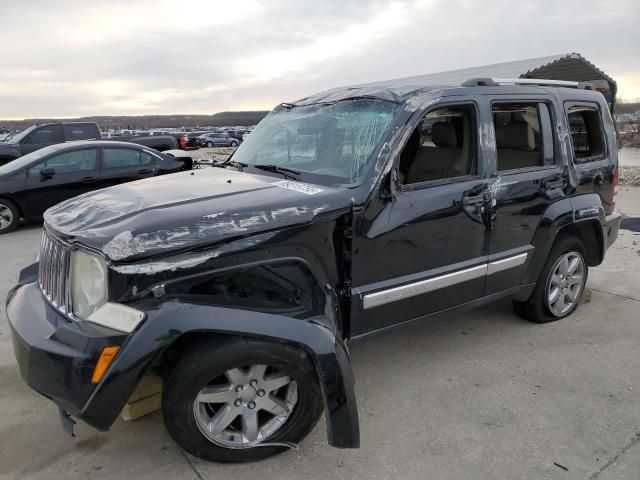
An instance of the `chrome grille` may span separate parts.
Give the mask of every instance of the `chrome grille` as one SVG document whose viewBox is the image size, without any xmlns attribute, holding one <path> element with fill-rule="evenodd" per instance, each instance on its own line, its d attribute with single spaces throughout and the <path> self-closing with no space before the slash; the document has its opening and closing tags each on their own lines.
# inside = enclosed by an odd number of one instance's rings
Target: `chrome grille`
<svg viewBox="0 0 640 480">
<path fill-rule="evenodd" d="M 39 265 L 39 286 L 45 296 L 50 302 L 55 307 L 66 314 L 67 298 L 67 282 L 71 251 L 71 246 L 57 238 L 45 229 L 41 241 Z"/>
</svg>

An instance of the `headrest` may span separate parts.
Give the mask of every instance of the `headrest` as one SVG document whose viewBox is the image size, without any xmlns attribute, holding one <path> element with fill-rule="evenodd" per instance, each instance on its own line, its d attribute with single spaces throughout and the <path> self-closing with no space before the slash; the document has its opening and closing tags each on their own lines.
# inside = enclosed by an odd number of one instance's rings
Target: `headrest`
<svg viewBox="0 0 640 480">
<path fill-rule="evenodd" d="M 454 127 L 452 123 L 448 122 L 435 122 L 432 127 L 432 135 L 431 135 L 433 143 L 438 147 L 443 148 L 453 148 L 457 147 L 457 139 Z"/>
<path fill-rule="evenodd" d="M 498 144 L 504 148 L 518 150 L 533 151 L 535 148 L 535 142 L 533 129 L 527 122 L 514 122 L 506 124 L 503 128 L 503 132 L 499 141 Z"/>
</svg>

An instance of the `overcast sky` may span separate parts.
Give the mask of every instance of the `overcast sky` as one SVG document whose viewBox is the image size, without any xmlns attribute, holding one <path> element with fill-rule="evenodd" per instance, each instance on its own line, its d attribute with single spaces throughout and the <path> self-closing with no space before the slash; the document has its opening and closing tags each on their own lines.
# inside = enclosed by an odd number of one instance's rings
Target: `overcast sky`
<svg viewBox="0 0 640 480">
<path fill-rule="evenodd" d="M 217 1 L 209 0 L 175 1 L 0 0 L 0 37 L 3 46 L 0 68 L 0 118 L 59 117 L 126 114 L 211 113 L 226 110 L 271 109 L 275 104 L 336 86 L 574 51 L 579 52 L 619 82 L 619 96 L 628 99 L 640 98 L 640 0 L 596 1 L 561 0 L 492 1 L 460 0 L 435 1 L 265 0 Z"/>
</svg>

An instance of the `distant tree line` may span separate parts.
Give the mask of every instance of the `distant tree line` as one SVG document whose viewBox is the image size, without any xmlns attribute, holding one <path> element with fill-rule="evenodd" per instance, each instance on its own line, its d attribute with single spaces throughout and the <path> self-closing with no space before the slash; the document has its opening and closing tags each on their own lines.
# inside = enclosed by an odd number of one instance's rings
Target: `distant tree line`
<svg viewBox="0 0 640 480">
<path fill-rule="evenodd" d="M 231 112 L 222 112 L 211 115 L 153 115 L 131 116 L 93 116 L 70 119 L 64 119 L 64 121 L 83 121 L 96 122 L 102 130 L 135 129 L 152 129 L 164 127 L 174 128 L 204 126 L 239 126 L 254 125 L 267 115 L 267 111 L 233 111 Z M 22 130 L 32 125 L 59 121 L 63 119 L 47 118 L 19 120 L 0 120 L 0 126 L 12 130 Z"/>
<path fill-rule="evenodd" d="M 640 110 L 640 102 L 636 101 L 632 102 L 624 101 L 620 101 L 615 105 L 614 110 L 615 114 L 633 113 Z"/>
</svg>

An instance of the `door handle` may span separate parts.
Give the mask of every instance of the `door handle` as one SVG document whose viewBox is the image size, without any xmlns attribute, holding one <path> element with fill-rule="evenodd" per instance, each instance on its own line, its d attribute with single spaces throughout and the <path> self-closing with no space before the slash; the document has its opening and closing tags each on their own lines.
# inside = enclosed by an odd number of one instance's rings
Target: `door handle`
<svg viewBox="0 0 640 480">
<path fill-rule="evenodd" d="M 564 188 L 567 184 L 566 179 L 562 178 L 556 178 L 544 182 L 543 187 L 547 190 L 551 190 L 560 188 Z"/>
<path fill-rule="evenodd" d="M 86 177 L 82 179 L 82 182 L 86 184 L 90 184 L 96 182 L 97 180 L 97 178 L 95 177 Z"/>
<path fill-rule="evenodd" d="M 138 174 L 146 174 L 153 173 L 154 170 L 150 169 L 140 169 L 138 172 Z"/>
<path fill-rule="evenodd" d="M 481 195 L 469 196 L 465 196 L 462 201 L 464 206 L 468 206 L 477 204 L 481 203 L 485 201 L 485 196 L 486 195 L 482 194 Z"/>
</svg>

